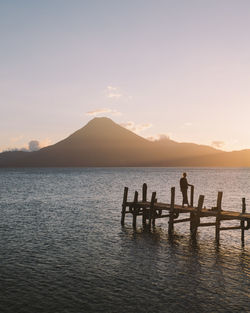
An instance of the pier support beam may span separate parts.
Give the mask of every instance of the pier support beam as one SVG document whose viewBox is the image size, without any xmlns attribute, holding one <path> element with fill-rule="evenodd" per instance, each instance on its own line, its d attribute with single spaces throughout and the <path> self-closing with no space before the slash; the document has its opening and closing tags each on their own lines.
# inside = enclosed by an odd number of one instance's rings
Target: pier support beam
<svg viewBox="0 0 250 313">
<path fill-rule="evenodd" d="M 194 187 L 195 186 L 191 185 L 191 189 L 190 202 L 190 206 L 193 207 L 194 203 Z"/>
<path fill-rule="evenodd" d="M 145 202 L 147 201 L 147 185 L 148 184 L 144 183 L 142 189 L 142 201 Z"/>
<path fill-rule="evenodd" d="M 203 206 L 204 200 L 204 195 L 200 195 L 198 200 L 198 204 L 196 212 L 194 213 L 193 220 L 191 220 L 192 225 L 191 229 L 191 233 L 193 237 L 196 237 L 197 233 L 197 230 L 200 223 L 200 219 L 201 211 Z"/>
<path fill-rule="evenodd" d="M 157 210 L 153 209 L 152 223 L 153 228 L 155 225 L 156 215 L 156 211 Z M 156 197 L 154 203 L 157 203 L 157 200 Z"/>
<path fill-rule="evenodd" d="M 135 191 L 133 205 L 133 228 L 136 228 L 136 222 L 138 211 L 137 202 L 138 204 L 138 193 L 139 192 Z"/>
<path fill-rule="evenodd" d="M 147 185 L 145 182 L 142 187 L 142 202 L 146 202 L 147 200 Z M 146 216 L 147 212 L 145 207 L 143 207 L 142 218 L 142 224 L 145 229 L 146 223 L 147 216 L 146 218 Z"/>
<path fill-rule="evenodd" d="M 192 212 L 190 214 L 190 231 L 192 235 L 195 225 L 195 214 L 196 213 Z"/>
<path fill-rule="evenodd" d="M 153 192 L 152 195 L 150 204 L 149 213 L 149 229 L 151 229 L 151 226 L 154 213 L 154 205 L 156 197 L 156 192 Z"/>
<path fill-rule="evenodd" d="M 143 207 L 142 220 L 142 224 L 145 229 L 146 225 L 146 223 L 147 215 L 146 217 L 147 211 L 145 207 Z"/>
<path fill-rule="evenodd" d="M 193 229 L 195 221 L 195 215 L 192 211 L 190 214 L 190 231 L 192 234 L 193 230 Z M 193 207 L 194 205 L 194 187 L 192 184 L 191 189 L 190 202 L 190 206 Z"/>
<path fill-rule="evenodd" d="M 223 192 L 218 192 L 217 201 L 217 212 L 216 216 L 215 231 L 216 242 L 219 243 L 220 237 L 220 229 L 221 221 L 220 223 L 221 219 L 221 208 Z"/>
<path fill-rule="evenodd" d="M 174 226 L 174 213 L 175 197 L 175 187 L 172 187 L 171 190 L 171 201 L 169 215 L 169 220 L 168 231 L 169 235 L 172 235 L 173 234 Z"/>
<path fill-rule="evenodd" d="M 123 201 L 122 206 L 122 210 L 121 214 L 122 212 L 121 219 L 121 225 L 124 226 L 125 217 L 126 211 L 127 198 L 128 194 L 128 187 L 125 187 L 124 190 Z"/>
<path fill-rule="evenodd" d="M 245 224 L 245 220 L 242 220 L 240 224 L 241 224 L 241 239 L 242 245 L 244 245 L 244 241 L 245 237 L 244 239 Z M 245 198 L 242 198 L 242 214 L 246 213 L 246 202 Z"/>
</svg>

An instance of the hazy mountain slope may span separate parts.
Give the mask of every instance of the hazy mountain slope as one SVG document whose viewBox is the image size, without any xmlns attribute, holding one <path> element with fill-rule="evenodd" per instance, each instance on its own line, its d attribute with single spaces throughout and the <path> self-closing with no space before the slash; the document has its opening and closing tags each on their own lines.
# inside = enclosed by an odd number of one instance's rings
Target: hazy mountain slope
<svg viewBox="0 0 250 313">
<path fill-rule="evenodd" d="M 208 156 L 206 155 L 198 157 L 195 157 L 183 160 L 179 160 L 180 164 L 185 162 L 186 166 L 202 166 L 207 167 L 205 166 L 212 167 L 250 167 L 250 148 L 245 150 L 229 152 L 222 152 L 217 154 L 213 156 Z"/>
<path fill-rule="evenodd" d="M 58 158 L 58 161 L 67 164 L 91 166 L 122 166 L 123 164 L 134 165 L 138 165 L 142 163 L 159 160 L 159 157 L 154 155 L 152 147 L 152 143 L 141 137 L 116 124 L 112 120 L 105 118 L 95 118 L 82 128 L 63 140 L 52 146 L 42 149 L 39 154 L 44 156 L 42 157 Z"/>
<path fill-rule="evenodd" d="M 0 154 L 0 167 L 13 166 L 116 166 L 250 166 L 250 154 L 248 150 L 233 152 L 223 152 L 208 146 L 200 145 L 189 143 L 178 143 L 169 139 L 153 142 L 147 140 L 122 127 L 111 120 L 107 118 L 95 118 L 86 125 L 65 139 L 55 144 L 35 152 L 6 152 Z"/>
</svg>

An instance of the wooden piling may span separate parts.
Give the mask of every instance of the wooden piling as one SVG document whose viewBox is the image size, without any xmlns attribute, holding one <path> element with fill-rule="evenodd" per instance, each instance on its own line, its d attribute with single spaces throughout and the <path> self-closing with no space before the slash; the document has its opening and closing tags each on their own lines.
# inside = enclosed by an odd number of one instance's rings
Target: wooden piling
<svg viewBox="0 0 250 313">
<path fill-rule="evenodd" d="M 190 202 L 190 206 L 193 207 L 194 203 L 194 187 L 195 186 L 191 185 L 191 189 Z"/>
<path fill-rule="evenodd" d="M 217 212 L 216 217 L 215 228 L 215 232 L 216 242 L 219 243 L 220 237 L 220 229 L 221 221 L 220 223 L 221 219 L 221 212 L 222 208 L 221 207 L 223 192 L 218 192 L 217 201 L 217 208 L 216 206 Z"/>
<path fill-rule="evenodd" d="M 142 189 L 142 201 L 145 202 L 147 201 L 147 185 L 148 184 L 144 183 Z"/>
<path fill-rule="evenodd" d="M 145 207 L 143 207 L 142 218 L 142 224 L 145 229 L 146 224 L 146 220 L 147 216 L 146 217 L 147 212 Z"/>
<path fill-rule="evenodd" d="M 154 206 L 156 196 L 156 192 L 153 192 L 152 195 L 150 204 L 149 213 L 149 229 L 151 229 L 152 220 L 153 216 Z"/>
<path fill-rule="evenodd" d="M 121 225 L 124 226 L 125 219 L 126 209 L 127 200 L 128 192 L 128 187 L 125 187 L 124 190 L 123 200 L 122 207 L 121 221 Z"/>
<path fill-rule="evenodd" d="M 203 207 L 204 199 L 205 196 L 204 195 L 200 195 L 198 201 L 197 213 L 197 217 L 198 223 L 200 223 L 200 219 L 202 207 Z"/>
<path fill-rule="evenodd" d="M 153 226 L 155 226 L 156 215 L 156 211 L 157 210 L 153 209 L 152 223 Z M 156 197 L 154 203 L 157 203 L 157 200 Z"/>
<path fill-rule="evenodd" d="M 197 230 L 200 224 L 200 220 L 201 212 L 203 206 L 204 200 L 204 195 L 200 195 L 198 201 L 198 205 L 195 213 L 193 219 L 194 220 L 190 222 L 193 223 L 192 228 L 192 236 L 194 236 L 194 238 L 197 234 Z"/>
<path fill-rule="evenodd" d="M 245 220 L 243 220 L 245 219 L 241 220 L 240 227 L 241 225 L 241 240 L 243 245 L 244 245 L 244 241 L 245 237 L 244 239 L 245 225 Z M 246 212 L 246 202 L 245 198 L 242 198 L 242 214 L 245 214 Z"/>
<path fill-rule="evenodd" d="M 169 214 L 170 212 L 169 216 L 169 220 L 168 231 L 169 235 L 172 235 L 173 234 L 174 226 L 174 213 L 175 197 L 175 187 L 172 187 L 171 190 L 171 200 Z"/>
<path fill-rule="evenodd" d="M 192 234 L 195 222 L 195 215 L 192 211 L 190 214 L 190 230 L 191 234 Z M 194 203 L 193 204 L 194 200 L 194 187 L 195 186 L 191 185 L 191 189 L 190 202 L 190 206 L 193 207 Z"/>
<path fill-rule="evenodd" d="M 142 202 L 146 202 L 147 200 L 147 185 L 145 182 L 142 187 Z M 143 208 L 142 217 L 142 224 L 144 228 L 146 225 L 146 208 Z"/>
<path fill-rule="evenodd" d="M 139 192 L 135 191 L 133 205 L 133 228 L 136 228 L 136 222 L 138 211 L 137 202 L 138 204 L 138 193 Z"/>
<path fill-rule="evenodd" d="M 192 212 L 190 214 L 190 229 L 191 235 L 193 232 L 193 231 L 195 224 L 195 214 L 196 213 Z"/>
</svg>

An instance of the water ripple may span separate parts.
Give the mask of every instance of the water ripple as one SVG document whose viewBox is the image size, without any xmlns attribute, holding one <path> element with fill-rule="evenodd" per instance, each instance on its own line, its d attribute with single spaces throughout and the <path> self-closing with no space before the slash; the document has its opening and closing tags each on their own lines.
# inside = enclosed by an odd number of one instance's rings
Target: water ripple
<svg viewBox="0 0 250 313">
<path fill-rule="evenodd" d="M 42 312 L 78 313 L 85 312 L 250 312 L 249 296 L 250 276 L 249 233 L 246 232 L 246 246 L 241 248 L 239 232 L 225 232 L 221 234 L 221 243 L 218 247 L 214 241 L 214 229 L 200 229 L 196 242 L 190 238 L 188 225 L 177 225 L 173 241 L 168 238 L 166 221 L 157 222 L 156 228 L 150 233 L 142 229 L 140 222 L 136 231 L 131 228 L 131 219 L 127 219 L 125 228 L 120 228 L 120 216 L 123 187 L 127 184 L 133 191 L 147 181 L 150 191 L 157 190 L 159 198 L 166 202 L 169 198 L 171 186 L 177 185 L 182 169 L 139 169 L 17 169 L 1 170 L 0 233 L 0 247 L 1 251 L 0 268 L 0 312 L 6 313 L 21 312 L 27 313 Z M 241 197 L 245 196 L 250 204 L 250 169 L 188 169 L 189 177 L 196 186 L 196 201 L 199 194 L 203 192 L 206 196 L 206 206 L 213 205 L 218 191 L 221 187 L 224 191 L 224 208 L 240 208 Z M 177 201 L 181 196 L 177 191 Z"/>
</svg>

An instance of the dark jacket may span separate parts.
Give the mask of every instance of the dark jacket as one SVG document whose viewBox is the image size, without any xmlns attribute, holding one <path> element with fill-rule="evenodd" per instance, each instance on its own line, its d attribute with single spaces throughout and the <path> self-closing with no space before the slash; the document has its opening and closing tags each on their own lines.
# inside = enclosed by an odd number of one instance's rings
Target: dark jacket
<svg viewBox="0 0 250 313">
<path fill-rule="evenodd" d="M 184 177 L 183 176 L 180 180 L 180 187 L 181 191 L 184 191 L 188 189 L 188 185 L 189 185 L 186 178 Z"/>
</svg>

